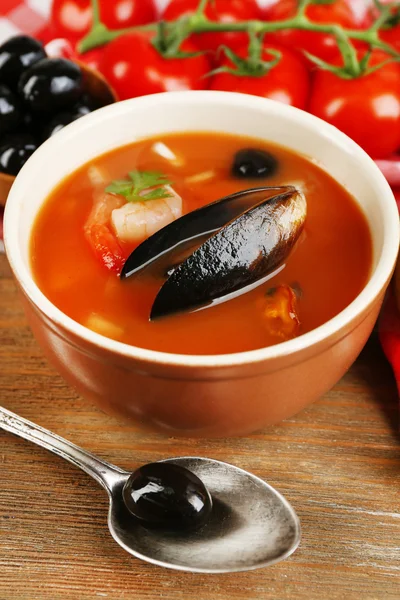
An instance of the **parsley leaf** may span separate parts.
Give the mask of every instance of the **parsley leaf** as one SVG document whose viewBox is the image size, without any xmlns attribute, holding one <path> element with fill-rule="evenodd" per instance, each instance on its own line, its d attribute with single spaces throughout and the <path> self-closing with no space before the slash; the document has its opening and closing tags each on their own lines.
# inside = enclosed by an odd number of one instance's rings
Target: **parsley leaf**
<svg viewBox="0 0 400 600">
<path fill-rule="evenodd" d="M 106 187 L 105 192 L 120 195 L 126 198 L 128 202 L 141 202 L 149 200 L 153 200 L 171 197 L 171 194 L 163 187 L 172 183 L 165 175 L 159 172 L 151 171 L 141 171 L 136 170 L 129 172 L 127 179 L 116 180 Z"/>
</svg>

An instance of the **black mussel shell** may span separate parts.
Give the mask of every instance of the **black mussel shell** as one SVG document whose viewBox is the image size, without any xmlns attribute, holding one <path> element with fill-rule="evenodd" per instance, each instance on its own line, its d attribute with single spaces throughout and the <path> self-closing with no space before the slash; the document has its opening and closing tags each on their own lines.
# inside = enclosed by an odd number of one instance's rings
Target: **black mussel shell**
<svg viewBox="0 0 400 600">
<path fill-rule="evenodd" d="M 33 136 L 26 134 L 13 134 L 5 137 L 0 141 L 0 172 L 6 173 L 10 175 L 16 176 L 24 164 L 37 148 L 38 146 Z"/>
<path fill-rule="evenodd" d="M 232 168 L 232 173 L 236 178 L 245 179 L 260 179 L 269 177 L 275 174 L 278 168 L 278 161 L 271 153 L 258 149 L 247 148 L 239 151 L 235 156 Z"/>
<path fill-rule="evenodd" d="M 28 108 L 33 111 L 54 113 L 61 110 L 72 107 L 74 103 L 82 96 L 83 78 L 80 67 L 74 63 L 65 59 L 53 58 L 51 59 L 43 59 L 24 72 L 20 79 L 18 87 L 19 93 Z"/>
<path fill-rule="evenodd" d="M 22 114 L 19 100 L 15 94 L 5 85 L 0 85 L 0 135 L 12 131 L 18 127 L 22 120 Z"/>
<path fill-rule="evenodd" d="M 207 489 L 199 478 L 190 471 L 180 466 L 165 462 L 146 464 L 132 474 L 125 485 L 123 491 L 123 497 L 125 504 L 129 510 L 145 528 L 158 528 L 177 532 L 196 529 L 202 526 L 210 515 L 212 508 L 212 499 Z"/>
<path fill-rule="evenodd" d="M 255 189 L 245 190 L 231 195 L 189 213 L 183 216 L 157 232 L 137 247 L 128 258 L 121 272 L 121 278 L 125 279 L 137 273 L 162 256 L 173 251 L 177 251 L 184 247 L 195 247 L 198 242 L 202 242 L 204 237 L 211 235 L 252 206 L 286 189 L 281 187 L 265 187 Z"/>
<path fill-rule="evenodd" d="M 289 255 L 303 228 L 306 215 L 306 201 L 303 195 L 293 187 L 289 186 L 285 190 L 256 204 L 223 227 L 210 237 L 181 264 L 173 272 L 161 288 L 154 302 L 150 316 L 151 320 L 168 315 L 207 306 L 232 294 L 237 293 L 264 278 L 284 262 Z"/>
<path fill-rule="evenodd" d="M 41 43 L 32 37 L 24 35 L 19 35 L 8 40 L 0 46 L 0 81 L 9 85 L 15 89 L 22 73 L 35 63 L 46 57 L 45 51 Z"/>
</svg>

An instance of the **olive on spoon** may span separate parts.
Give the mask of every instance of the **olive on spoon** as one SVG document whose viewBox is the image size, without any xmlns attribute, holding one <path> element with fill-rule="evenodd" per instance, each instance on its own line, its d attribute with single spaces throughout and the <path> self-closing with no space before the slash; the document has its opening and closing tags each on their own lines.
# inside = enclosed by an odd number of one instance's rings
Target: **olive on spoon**
<svg viewBox="0 0 400 600">
<path fill-rule="evenodd" d="M 41 446 L 67 460 L 87 473 L 105 488 L 109 496 L 108 527 L 115 541 L 128 552 L 138 558 L 156 565 L 177 570 L 211 574 L 252 570 L 274 564 L 290 556 L 298 547 L 300 540 L 300 525 L 297 515 L 287 500 L 263 480 L 235 466 L 212 459 L 193 457 L 174 458 L 144 466 L 130 473 L 99 458 L 51 432 L 0 407 L 0 428 Z"/>
</svg>

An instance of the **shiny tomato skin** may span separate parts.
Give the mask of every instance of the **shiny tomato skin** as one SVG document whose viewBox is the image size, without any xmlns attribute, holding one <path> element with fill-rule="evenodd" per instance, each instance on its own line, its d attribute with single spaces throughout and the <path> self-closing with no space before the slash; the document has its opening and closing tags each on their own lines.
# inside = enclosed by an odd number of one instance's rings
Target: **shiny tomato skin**
<svg viewBox="0 0 400 600">
<path fill-rule="evenodd" d="M 92 12 L 90 0 L 53 0 L 50 20 L 57 37 L 64 37 L 71 40 L 76 41 L 80 39 L 89 32 L 92 21 Z M 154 0 L 99 0 L 101 21 L 111 29 L 118 29 L 148 23 L 156 20 L 156 9 Z"/>
<path fill-rule="evenodd" d="M 385 42 L 392 46 L 400 53 L 400 22 L 394 26 L 388 29 L 381 28 L 379 36 L 383 42 Z M 371 3 L 370 14 L 371 22 L 375 20 L 379 16 L 379 12 L 372 2 Z M 391 4 L 393 0 L 381 0 L 383 5 Z M 393 9 L 393 14 L 397 14 L 394 11 Z"/>
<path fill-rule="evenodd" d="M 320 70 L 315 73 L 311 93 L 311 100 L 308 108 L 310 112 L 334 125 L 348 135 L 362 147 L 373 158 L 377 159 L 387 157 L 400 148 L 400 65 L 396 63 L 390 63 L 371 74 L 350 80 L 345 80 L 327 71 Z M 378 50 L 374 50 L 370 62 L 371 67 L 389 59 L 388 55 Z"/>
<path fill-rule="evenodd" d="M 330 61 L 337 54 L 337 47 L 334 37 L 327 34 L 298 30 L 287 30 L 266 34 L 267 41 L 278 43 L 297 51 L 306 51 L 326 61 Z M 361 16 L 357 16 L 352 9 L 350 0 L 336 0 L 331 4 L 309 5 L 306 11 L 307 17 L 313 22 L 321 24 L 337 24 L 350 29 L 362 29 L 370 23 L 367 12 Z M 294 17 L 298 9 L 298 0 L 278 0 L 275 4 L 266 8 L 264 15 L 264 21 L 281 21 Z"/>
<path fill-rule="evenodd" d="M 215 0 L 209 2 L 205 12 L 206 16 L 212 21 L 226 23 L 234 23 L 244 21 L 261 19 L 261 11 L 256 0 Z M 193 35 L 192 41 L 201 49 L 216 52 L 221 45 L 225 45 L 233 49 L 240 47 L 248 41 L 248 35 L 245 33 L 225 32 L 227 33 L 209 33 Z M 196 10 L 200 0 L 171 0 L 162 14 L 162 18 L 168 21 L 173 21 L 181 17 L 191 16 Z"/>
<path fill-rule="evenodd" d="M 400 25 L 393 27 L 393 28 L 381 31 L 380 36 L 381 39 L 392 46 L 400 53 Z"/>
<path fill-rule="evenodd" d="M 98 47 L 81 54 L 77 53 L 77 60 L 81 61 L 87 65 L 91 68 L 96 70 L 100 70 L 100 66 L 104 49 L 104 47 Z"/>
<path fill-rule="evenodd" d="M 302 109 L 306 109 L 310 88 L 310 76 L 303 60 L 295 53 L 285 47 L 264 43 L 263 59 L 268 61 L 274 58 L 268 51 L 269 47 L 282 53 L 280 62 L 265 75 L 261 77 L 248 77 L 238 76 L 228 73 L 219 73 L 213 76 L 210 87 L 214 90 L 240 92 L 272 99 L 283 102 Z M 247 56 L 247 45 L 238 50 L 237 54 L 243 58 Z M 230 67 L 234 66 L 229 59 L 225 59 L 221 65 Z"/>
<path fill-rule="evenodd" d="M 150 35 L 142 33 L 133 33 L 123 35 L 112 42 L 105 47 L 100 65 L 100 70 L 115 90 L 121 100 L 139 96 L 169 91 L 205 89 L 208 85 L 206 74 L 212 69 L 209 61 L 205 55 L 200 55 L 188 58 L 167 59 L 162 57 L 152 45 Z M 183 44 L 182 49 L 187 52 L 195 52 L 199 50 L 188 41 Z"/>
</svg>

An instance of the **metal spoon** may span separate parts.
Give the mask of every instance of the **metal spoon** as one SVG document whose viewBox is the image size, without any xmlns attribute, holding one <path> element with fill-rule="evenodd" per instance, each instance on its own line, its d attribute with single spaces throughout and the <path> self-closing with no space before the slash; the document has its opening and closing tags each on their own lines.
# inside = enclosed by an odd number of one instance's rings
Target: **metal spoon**
<svg viewBox="0 0 400 600">
<path fill-rule="evenodd" d="M 110 502 L 108 525 L 114 540 L 128 552 L 138 558 L 156 565 L 177 570 L 204 573 L 223 573 L 251 570 L 276 563 L 290 556 L 298 547 L 300 540 L 300 523 L 294 510 L 284 497 L 261 479 L 239 468 L 216 460 L 194 457 L 174 458 L 166 461 L 186 468 L 198 476 L 208 489 L 213 499 L 213 509 L 208 522 L 200 530 L 189 533 L 172 533 L 146 529 L 135 519 L 124 504 L 122 491 L 131 473 L 108 463 L 51 432 L 0 407 L 0 427 L 53 452 L 85 471 L 106 489 Z"/>
</svg>

